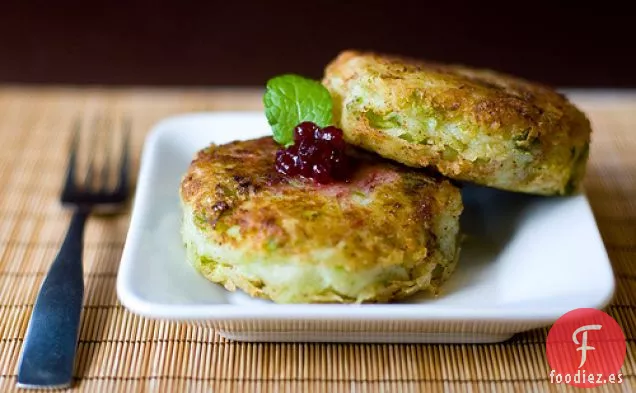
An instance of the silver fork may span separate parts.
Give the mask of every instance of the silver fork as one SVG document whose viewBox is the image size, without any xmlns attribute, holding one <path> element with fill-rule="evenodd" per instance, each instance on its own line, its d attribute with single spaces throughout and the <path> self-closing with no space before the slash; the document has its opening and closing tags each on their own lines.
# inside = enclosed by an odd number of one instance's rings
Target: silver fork
<svg viewBox="0 0 636 393">
<path fill-rule="evenodd" d="M 71 386 L 72 381 L 84 292 L 82 257 L 84 224 L 89 215 L 107 211 L 114 212 L 124 204 L 128 197 L 129 147 L 130 124 L 126 121 L 123 126 L 123 147 L 118 166 L 116 186 L 109 187 L 110 170 L 108 162 L 112 161 L 112 137 L 108 135 L 104 144 L 106 162 L 98 175 L 95 166 L 95 154 L 99 138 L 95 129 L 90 140 L 90 157 L 83 184 L 75 179 L 78 171 L 78 153 L 81 124 L 79 120 L 75 127 L 67 170 L 66 179 L 61 196 L 62 205 L 73 208 L 74 212 L 64 241 L 52 265 L 43 282 L 36 300 L 20 357 L 17 379 L 17 385 L 21 388 L 59 388 Z M 92 185 L 99 182 L 99 186 Z"/>
</svg>

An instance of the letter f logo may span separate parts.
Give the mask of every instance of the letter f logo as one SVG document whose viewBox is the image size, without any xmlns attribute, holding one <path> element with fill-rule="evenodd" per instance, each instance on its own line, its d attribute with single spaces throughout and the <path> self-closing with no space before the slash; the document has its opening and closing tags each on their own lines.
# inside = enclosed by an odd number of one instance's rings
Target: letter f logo
<svg viewBox="0 0 636 393">
<path fill-rule="evenodd" d="M 578 368 L 580 368 L 585 364 L 586 360 L 586 355 L 588 350 L 595 350 L 595 348 L 587 345 L 588 330 L 600 330 L 602 327 L 602 325 L 585 325 L 575 330 L 572 336 L 572 339 L 575 344 L 580 344 L 582 345 L 576 349 L 582 352 L 581 358 L 581 362 Z M 577 336 L 582 331 L 582 338 L 581 342 L 578 341 Z"/>
</svg>

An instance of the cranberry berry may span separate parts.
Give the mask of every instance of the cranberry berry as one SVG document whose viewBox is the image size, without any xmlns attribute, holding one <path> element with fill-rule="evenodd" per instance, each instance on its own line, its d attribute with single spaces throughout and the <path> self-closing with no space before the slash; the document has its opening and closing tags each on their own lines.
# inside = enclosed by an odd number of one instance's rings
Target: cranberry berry
<svg viewBox="0 0 636 393">
<path fill-rule="evenodd" d="M 301 176 L 312 179 L 322 184 L 330 183 L 335 179 L 343 179 L 347 177 L 349 170 L 349 165 L 345 152 L 346 146 L 342 130 L 332 126 L 321 128 L 313 122 L 302 122 L 294 128 L 294 144 L 286 149 L 282 149 L 277 152 L 275 164 L 277 171 L 288 176 Z"/>
<path fill-rule="evenodd" d="M 295 127 L 294 132 L 294 141 L 299 142 L 303 140 L 312 140 L 315 132 L 320 129 L 315 123 L 311 122 L 303 122 Z"/>
<path fill-rule="evenodd" d="M 300 170 L 299 166 L 297 162 L 297 158 L 293 154 L 288 151 L 284 150 L 278 150 L 276 158 L 276 168 L 280 171 L 286 173 L 291 176 L 299 174 Z"/>
<path fill-rule="evenodd" d="M 329 126 L 322 129 L 320 135 L 320 139 L 328 141 L 343 141 L 343 134 L 342 130 L 339 129 L 334 126 Z"/>
</svg>

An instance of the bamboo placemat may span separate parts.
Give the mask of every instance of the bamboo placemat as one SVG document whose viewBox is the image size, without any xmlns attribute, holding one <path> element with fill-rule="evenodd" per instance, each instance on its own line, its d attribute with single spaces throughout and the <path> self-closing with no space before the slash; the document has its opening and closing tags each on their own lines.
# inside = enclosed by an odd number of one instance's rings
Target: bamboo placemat
<svg viewBox="0 0 636 393">
<path fill-rule="evenodd" d="M 229 342 L 203 328 L 145 319 L 127 312 L 117 301 L 115 289 L 116 275 L 129 219 L 128 213 L 112 219 L 91 218 L 85 232 L 85 264 L 86 298 L 79 344 L 75 390 L 88 392 L 179 391 L 379 392 L 458 391 L 563 391 L 565 387 L 550 384 L 545 353 L 546 328 L 522 334 L 503 344 L 487 345 L 250 344 Z M 66 150 L 74 118 L 101 114 L 118 118 L 126 115 L 132 120 L 135 175 L 145 134 L 156 121 L 177 113 L 214 110 L 252 110 L 261 108 L 261 92 L 252 90 L 122 90 L 0 87 L 0 310 L 0 392 L 15 391 L 15 375 L 22 342 L 38 288 L 61 243 L 71 216 L 57 202 L 66 163 Z M 636 290 L 636 94 L 580 93 L 573 98 L 590 115 L 595 131 L 588 174 L 585 185 L 617 277 L 617 293 L 608 313 L 620 323 L 628 339 L 623 385 L 605 386 L 600 391 L 631 391 L 635 382 Z"/>
</svg>

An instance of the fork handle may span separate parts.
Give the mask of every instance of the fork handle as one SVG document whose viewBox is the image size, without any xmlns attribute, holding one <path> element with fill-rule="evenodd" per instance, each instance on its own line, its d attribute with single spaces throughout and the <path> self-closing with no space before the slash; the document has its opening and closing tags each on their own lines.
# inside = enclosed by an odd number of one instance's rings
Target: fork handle
<svg viewBox="0 0 636 393">
<path fill-rule="evenodd" d="M 17 377 L 17 386 L 27 388 L 56 388 L 69 386 L 72 381 L 84 292 L 82 257 L 84 226 L 89 213 L 84 211 L 76 211 L 73 216 L 65 239 L 40 289 L 26 334 Z"/>
</svg>

